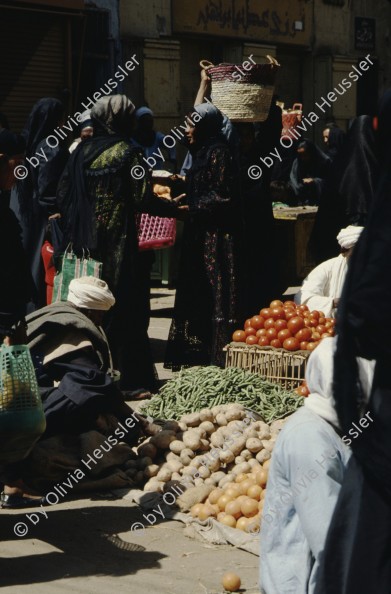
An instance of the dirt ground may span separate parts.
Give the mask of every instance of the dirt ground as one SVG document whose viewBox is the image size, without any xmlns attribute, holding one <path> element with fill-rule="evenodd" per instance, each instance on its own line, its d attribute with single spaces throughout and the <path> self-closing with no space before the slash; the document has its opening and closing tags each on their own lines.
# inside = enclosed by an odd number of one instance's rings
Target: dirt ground
<svg viewBox="0 0 391 594">
<path fill-rule="evenodd" d="M 143 520 L 140 508 L 127 500 L 117 499 L 108 493 L 63 502 L 45 509 L 47 519 L 42 513 L 26 519 L 26 514 L 37 514 L 37 509 L 15 511 L 0 510 L 0 587 L 3 593 L 18 594 L 46 593 L 107 594 L 112 591 L 136 594 L 150 594 L 157 591 L 166 594 L 222 594 L 221 577 L 227 571 L 233 570 L 241 576 L 243 593 L 258 594 L 258 557 L 230 546 L 216 546 L 186 537 L 183 523 L 165 520 L 148 528 L 142 533 L 130 530 L 132 524 Z M 162 368 L 164 345 L 168 331 L 174 292 L 164 289 L 153 289 L 152 296 L 153 317 L 151 321 L 150 334 L 160 378 L 168 378 L 171 374 Z M 23 525 L 28 526 L 28 535 L 17 537 L 14 531 L 17 522 L 22 533 L 26 530 Z"/>
</svg>

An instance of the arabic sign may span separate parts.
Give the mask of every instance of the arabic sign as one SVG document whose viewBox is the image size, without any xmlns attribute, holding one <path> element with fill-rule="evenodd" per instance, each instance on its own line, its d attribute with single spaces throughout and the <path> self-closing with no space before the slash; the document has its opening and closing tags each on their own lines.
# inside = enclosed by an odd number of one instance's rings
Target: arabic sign
<svg viewBox="0 0 391 594">
<path fill-rule="evenodd" d="M 302 45 L 309 45 L 310 41 L 311 5 L 307 0 L 281 0 L 277 2 L 273 0 L 194 0 L 190 3 L 182 0 L 173 0 L 173 31 L 177 33 L 195 33 L 247 39 L 254 39 L 265 42 L 297 44 Z"/>
<path fill-rule="evenodd" d="M 355 50 L 375 50 L 376 34 L 376 19 L 357 17 L 355 19 Z"/>
</svg>

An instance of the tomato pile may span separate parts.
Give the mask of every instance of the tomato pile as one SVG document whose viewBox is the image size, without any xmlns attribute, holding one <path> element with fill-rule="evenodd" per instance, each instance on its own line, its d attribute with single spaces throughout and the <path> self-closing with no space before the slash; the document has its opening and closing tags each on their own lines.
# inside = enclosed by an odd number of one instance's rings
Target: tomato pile
<svg viewBox="0 0 391 594">
<path fill-rule="evenodd" d="M 305 350 L 312 351 L 316 348 L 322 339 L 326 337 L 334 336 L 335 319 L 325 318 L 323 311 L 310 311 L 306 305 L 298 305 L 291 301 L 273 300 L 269 307 L 261 309 L 259 314 L 247 319 L 242 330 L 236 330 L 231 337 L 234 342 L 243 342 L 250 345 L 269 346 L 276 348 L 282 348 L 289 351 Z"/>
</svg>

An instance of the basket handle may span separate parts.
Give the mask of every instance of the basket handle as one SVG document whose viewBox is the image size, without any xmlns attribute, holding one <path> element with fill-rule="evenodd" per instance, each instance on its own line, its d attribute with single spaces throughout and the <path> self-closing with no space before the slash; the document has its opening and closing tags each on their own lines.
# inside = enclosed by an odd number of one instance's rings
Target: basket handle
<svg viewBox="0 0 391 594">
<path fill-rule="evenodd" d="M 271 65 L 280 67 L 280 65 L 276 58 L 272 57 L 274 56 L 267 55 L 266 57 L 268 58 L 270 66 Z"/>
<path fill-rule="evenodd" d="M 207 60 L 201 60 L 199 63 L 200 67 L 205 70 L 208 70 L 209 68 L 214 67 L 214 64 L 211 62 Z"/>
<path fill-rule="evenodd" d="M 294 103 L 292 107 L 292 110 L 298 110 L 302 111 L 303 107 L 304 106 L 300 103 Z"/>
</svg>

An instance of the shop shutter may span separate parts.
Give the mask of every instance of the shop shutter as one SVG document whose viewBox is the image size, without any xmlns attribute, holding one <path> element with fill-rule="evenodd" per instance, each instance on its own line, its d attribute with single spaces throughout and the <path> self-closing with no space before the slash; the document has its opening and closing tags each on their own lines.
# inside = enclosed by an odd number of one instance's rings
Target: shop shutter
<svg viewBox="0 0 391 594">
<path fill-rule="evenodd" d="M 1 14 L 2 33 L 0 37 L 0 111 L 6 114 L 9 120 L 10 126 L 15 132 L 21 131 L 24 126 L 28 115 L 34 103 L 42 97 L 52 97 L 61 98 L 61 93 L 67 86 L 68 77 L 66 60 L 67 56 L 67 17 L 51 14 L 6 10 L 2 9 Z"/>
</svg>

